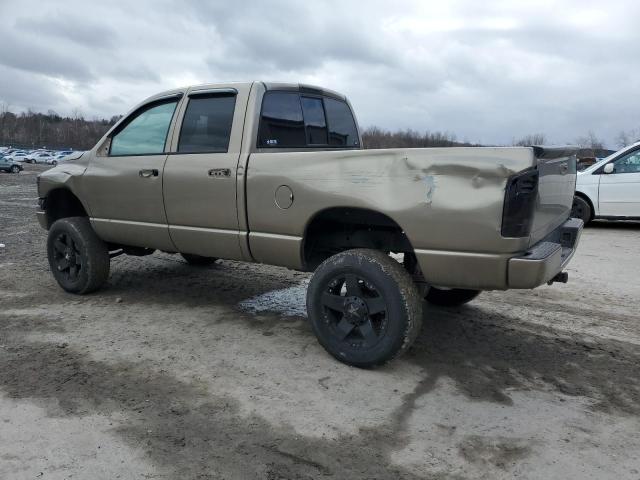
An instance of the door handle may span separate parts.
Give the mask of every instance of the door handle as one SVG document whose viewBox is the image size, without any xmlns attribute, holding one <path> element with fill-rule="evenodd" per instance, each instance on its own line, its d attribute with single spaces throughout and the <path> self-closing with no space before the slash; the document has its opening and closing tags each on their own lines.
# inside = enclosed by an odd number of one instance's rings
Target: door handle
<svg viewBox="0 0 640 480">
<path fill-rule="evenodd" d="M 219 178 L 224 177 L 230 177 L 231 175 L 231 170 L 227 168 L 220 168 L 216 169 L 210 169 L 207 174 L 211 177 Z"/>
<path fill-rule="evenodd" d="M 153 176 L 156 177 L 160 174 L 159 173 L 158 169 L 143 169 L 139 171 L 139 176 L 144 178 L 148 178 Z"/>
</svg>

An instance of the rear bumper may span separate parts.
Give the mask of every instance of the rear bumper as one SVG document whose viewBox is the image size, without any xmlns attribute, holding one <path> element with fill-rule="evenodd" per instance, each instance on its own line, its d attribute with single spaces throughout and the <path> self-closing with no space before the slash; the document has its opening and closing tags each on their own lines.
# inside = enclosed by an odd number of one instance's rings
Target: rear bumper
<svg viewBox="0 0 640 480">
<path fill-rule="evenodd" d="M 530 289 L 548 282 L 561 272 L 573 255 L 578 244 L 584 224 L 580 219 L 569 219 L 538 243 L 523 253 L 506 253 L 500 254 L 416 249 L 415 253 L 425 281 L 430 285 L 454 288 L 485 290 Z"/>
<path fill-rule="evenodd" d="M 571 259 L 578 245 L 584 225 L 582 220 L 571 218 L 554 231 L 543 240 L 535 245 L 522 255 L 509 259 L 507 276 L 508 282 L 508 288 L 523 289 L 534 288 L 548 282 L 561 272 Z"/>
</svg>

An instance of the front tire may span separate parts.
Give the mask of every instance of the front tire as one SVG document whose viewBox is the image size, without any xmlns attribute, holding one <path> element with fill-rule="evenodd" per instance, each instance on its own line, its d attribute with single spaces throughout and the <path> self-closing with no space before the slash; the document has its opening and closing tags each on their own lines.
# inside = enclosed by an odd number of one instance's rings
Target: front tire
<svg viewBox="0 0 640 480">
<path fill-rule="evenodd" d="M 575 196 L 573 202 L 571 213 L 571 218 L 578 218 L 582 220 L 586 226 L 592 219 L 592 215 L 593 213 L 590 204 L 583 198 L 579 196 Z"/>
<path fill-rule="evenodd" d="M 20 168 L 18 166 L 14 165 L 11 168 L 11 172 L 15 174 L 19 173 L 20 172 Z"/>
<path fill-rule="evenodd" d="M 449 307 L 458 306 L 469 302 L 476 298 L 481 292 L 480 290 L 458 289 L 442 289 L 435 287 L 430 287 L 425 299 L 428 302 L 435 305 Z"/>
<path fill-rule="evenodd" d="M 354 249 L 337 254 L 324 261 L 316 270 L 311 278 L 307 292 L 307 309 L 312 328 L 319 342 L 330 354 L 343 363 L 362 368 L 370 368 L 384 364 L 405 352 L 416 338 L 422 324 L 422 301 L 411 277 L 399 263 L 382 252 L 366 249 Z"/>
<path fill-rule="evenodd" d="M 191 254 L 182 253 L 181 255 L 186 262 L 191 265 L 196 266 L 208 266 L 214 263 L 218 259 L 213 257 L 207 257 Z"/>
<path fill-rule="evenodd" d="M 47 243 L 47 249 L 49 264 L 54 277 L 61 287 L 68 292 L 78 294 L 85 294 L 97 290 L 105 283 L 109 275 L 110 261 L 109 252 L 107 246 L 95 233 L 87 217 L 68 217 L 56 221 L 50 228 Z"/>
</svg>

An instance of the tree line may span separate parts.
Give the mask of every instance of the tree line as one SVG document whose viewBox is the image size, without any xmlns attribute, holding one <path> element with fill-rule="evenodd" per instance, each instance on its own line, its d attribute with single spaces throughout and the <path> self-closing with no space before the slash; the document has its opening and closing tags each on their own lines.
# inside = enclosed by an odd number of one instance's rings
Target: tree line
<svg viewBox="0 0 640 480">
<path fill-rule="evenodd" d="M 0 105 L 0 146 L 13 146 L 21 148 L 40 148 L 86 150 L 92 148 L 95 144 L 120 117 L 115 116 L 110 119 L 99 119 L 87 120 L 76 110 L 71 116 L 64 117 L 51 110 L 45 114 L 28 111 L 17 114 L 9 111 L 6 105 Z"/>
<path fill-rule="evenodd" d="M 473 146 L 475 145 L 468 142 L 459 142 L 454 134 L 446 132 L 432 132 L 426 131 L 423 133 L 411 129 L 396 131 L 390 131 L 373 126 L 362 131 L 362 140 L 364 148 L 373 149 L 396 148 L 414 148 L 437 147 Z"/>
<path fill-rule="evenodd" d="M 22 148 L 40 148 L 85 150 L 92 148 L 95 144 L 122 116 L 114 116 L 109 119 L 97 119 L 87 120 L 76 110 L 69 116 L 64 117 L 51 110 L 47 114 L 30 111 L 17 114 L 10 111 L 5 104 L 0 104 L 0 146 L 14 146 Z M 458 141 L 454 134 L 447 132 L 421 132 L 411 129 L 392 131 L 373 126 L 363 130 L 362 134 L 364 147 L 372 149 L 474 146 L 480 146 L 466 141 Z M 578 138 L 573 142 L 587 151 L 591 150 L 596 157 L 598 152 L 605 151 L 604 142 L 590 130 L 586 135 Z M 513 146 L 543 145 L 548 143 L 548 139 L 544 134 L 536 133 L 512 140 Z M 616 139 L 616 147 L 624 147 L 640 139 L 640 128 L 620 132 Z"/>
</svg>

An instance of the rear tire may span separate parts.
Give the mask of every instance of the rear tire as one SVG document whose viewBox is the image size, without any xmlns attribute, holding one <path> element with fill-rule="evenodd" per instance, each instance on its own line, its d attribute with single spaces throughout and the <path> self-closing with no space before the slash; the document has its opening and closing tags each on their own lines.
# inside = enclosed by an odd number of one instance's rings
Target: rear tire
<svg viewBox="0 0 640 480">
<path fill-rule="evenodd" d="M 11 168 L 11 172 L 15 174 L 19 173 L 20 172 L 20 168 L 18 166 L 14 165 Z"/>
<path fill-rule="evenodd" d="M 571 218 L 578 218 L 582 220 L 586 226 L 592 219 L 593 212 L 589 203 L 583 198 L 579 196 L 574 196 L 574 198 L 571 213 Z"/>
<path fill-rule="evenodd" d="M 107 246 L 95 233 L 87 217 L 68 217 L 55 221 L 49 230 L 47 242 L 47 250 L 50 267 L 54 277 L 63 289 L 70 293 L 81 294 L 89 293 L 98 289 L 105 283 L 109 275 L 110 261 L 109 252 Z"/>
<path fill-rule="evenodd" d="M 449 307 L 458 306 L 469 302 L 476 298 L 481 292 L 480 290 L 458 289 L 440 289 L 436 287 L 430 287 L 425 299 L 428 302 L 435 305 Z"/>
<path fill-rule="evenodd" d="M 398 262 L 382 252 L 366 249 L 354 249 L 337 254 L 324 261 L 316 270 L 311 278 L 307 292 L 307 311 L 312 328 L 319 342 L 327 352 L 343 363 L 362 368 L 376 367 L 392 360 L 407 350 L 418 335 L 422 322 L 422 301 L 411 277 Z"/>
<path fill-rule="evenodd" d="M 207 257 L 191 254 L 182 253 L 181 255 L 186 262 L 191 265 L 196 266 L 208 266 L 214 263 L 218 259 L 213 257 Z"/>
</svg>

